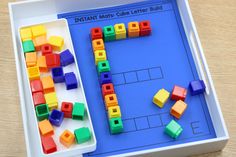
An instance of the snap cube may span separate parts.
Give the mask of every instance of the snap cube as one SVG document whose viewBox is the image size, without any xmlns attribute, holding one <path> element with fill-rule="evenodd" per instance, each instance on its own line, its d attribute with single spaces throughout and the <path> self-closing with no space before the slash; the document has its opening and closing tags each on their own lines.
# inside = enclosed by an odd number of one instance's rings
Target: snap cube
<svg viewBox="0 0 236 157">
<path fill-rule="evenodd" d="M 98 50 L 105 50 L 105 45 L 103 39 L 96 39 L 92 41 L 92 45 L 93 49 L 94 52 Z"/>
<path fill-rule="evenodd" d="M 45 154 L 49 154 L 57 151 L 57 147 L 52 137 L 41 137 L 41 139 L 43 150 Z"/>
<path fill-rule="evenodd" d="M 74 103 L 74 104 L 72 112 L 72 119 L 79 120 L 83 120 L 85 115 L 85 107 L 83 103 L 79 103 L 78 102 Z"/>
<path fill-rule="evenodd" d="M 34 44 L 32 40 L 27 40 L 22 43 L 23 47 L 23 49 L 24 53 L 35 52 L 35 49 Z"/>
<path fill-rule="evenodd" d="M 64 117 L 67 118 L 72 118 L 73 104 L 69 102 L 62 102 L 61 109 L 61 110 L 64 114 Z"/>
<path fill-rule="evenodd" d="M 58 54 L 49 54 L 45 56 L 46 60 L 46 63 L 48 68 L 53 68 L 61 66 L 60 65 L 60 55 Z"/>
<path fill-rule="evenodd" d="M 103 33 L 101 28 L 99 27 L 95 27 L 97 28 L 92 28 L 90 32 L 91 39 L 93 40 L 98 39 L 103 39 Z"/>
<path fill-rule="evenodd" d="M 72 54 L 69 49 L 66 50 L 60 53 L 60 57 L 61 63 L 62 66 L 66 66 L 71 64 L 75 62 L 74 58 Z"/>
<path fill-rule="evenodd" d="M 35 38 L 39 36 L 46 36 L 47 33 L 46 28 L 44 25 L 37 25 L 32 27 L 31 27 L 33 38 Z"/>
<path fill-rule="evenodd" d="M 204 93 L 206 88 L 205 84 L 203 80 L 194 80 L 196 81 L 191 81 L 189 85 L 190 91 L 191 91 L 191 95 L 196 95 Z"/>
<path fill-rule="evenodd" d="M 23 42 L 27 40 L 32 40 L 32 33 L 31 28 L 22 28 L 21 27 L 20 32 L 21 39 Z"/>
<path fill-rule="evenodd" d="M 34 80 L 30 82 L 31 91 L 32 93 L 39 92 L 43 92 L 43 88 L 41 80 Z"/>
<path fill-rule="evenodd" d="M 140 36 L 146 36 L 150 35 L 152 30 L 151 27 L 150 21 L 146 20 L 147 21 L 142 21 L 139 23 L 140 31 Z"/>
<path fill-rule="evenodd" d="M 45 119 L 48 119 L 49 115 L 49 109 L 47 104 L 43 104 L 39 105 L 35 107 L 36 113 L 36 114 L 38 121 L 41 121 Z"/>
<path fill-rule="evenodd" d="M 120 117 L 116 117 L 118 118 L 113 118 L 109 119 L 109 122 L 111 134 L 117 134 L 123 132 L 123 125 L 122 121 Z"/>
<path fill-rule="evenodd" d="M 131 37 L 139 37 L 140 33 L 139 23 L 137 22 L 129 22 L 128 25 L 128 36 Z"/>
<path fill-rule="evenodd" d="M 65 74 L 65 79 L 66 89 L 69 90 L 77 88 L 78 86 L 77 80 L 75 75 L 74 72 L 70 72 Z"/>
<path fill-rule="evenodd" d="M 44 120 L 39 122 L 38 124 L 40 132 L 41 135 L 45 137 L 47 136 L 51 136 L 54 135 L 54 130 L 50 122 L 46 119 Z"/>
<path fill-rule="evenodd" d="M 49 44 L 44 44 L 46 45 L 42 45 L 41 49 L 43 57 L 44 56 L 50 54 L 54 53 L 53 52 L 52 46 Z"/>
<path fill-rule="evenodd" d="M 176 121 L 172 120 L 171 121 L 165 128 L 165 133 L 171 137 L 176 139 L 182 132 L 184 130 L 182 128 Z"/>
<path fill-rule="evenodd" d="M 31 67 L 27 68 L 28 74 L 28 78 L 29 76 L 30 81 L 35 80 L 40 78 L 40 74 L 39 67 L 37 66 L 33 66 L 35 67 Z"/>
<path fill-rule="evenodd" d="M 106 51 L 104 50 L 97 50 L 94 52 L 95 60 L 95 64 L 97 65 L 99 61 L 103 61 L 107 60 Z"/>
<path fill-rule="evenodd" d="M 127 38 L 126 37 L 126 28 L 124 23 L 118 23 L 120 24 L 115 24 L 114 27 L 116 36 L 116 40 L 123 39 Z"/>
<path fill-rule="evenodd" d="M 55 67 L 57 68 L 53 68 L 52 71 L 52 75 L 54 83 L 60 83 L 64 82 L 64 75 L 63 68 L 61 67 Z"/>
<path fill-rule="evenodd" d="M 48 72 L 47 63 L 46 65 L 46 60 L 45 56 L 39 56 L 37 60 L 37 65 L 39 68 L 40 72 Z"/>
<path fill-rule="evenodd" d="M 55 109 L 53 109 L 49 117 L 49 120 L 52 125 L 57 126 L 59 127 L 63 121 L 64 117 L 64 113 Z"/>
<path fill-rule="evenodd" d="M 174 86 L 171 97 L 172 100 L 176 100 L 176 101 L 180 100 L 184 101 L 186 97 L 187 93 L 187 90 L 185 88 L 178 86 Z"/>
<path fill-rule="evenodd" d="M 62 143 L 65 147 L 69 148 L 74 142 L 75 141 L 75 137 L 73 133 L 72 134 L 69 130 L 65 130 L 60 136 L 60 143 Z"/>
<path fill-rule="evenodd" d="M 57 51 L 61 51 L 63 49 L 64 45 L 64 39 L 62 37 L 58 36 L 51 36 L 49 39 L 49 43 L 53 48 L 53 50 Z"/>
<path fill-rule="evenodd" d="M 109 83 L 112 83 L 112 76 L 110 72 L 104 72 L 100 73 L 100 83 L 101 85 Z"/>
<path fill-rule="evenodd" d="M 26 53 L 25 56 L 26 63 L 27 67 L 32 67 L 37 65 L 37 56 L 36 52 L 32 52 L 30 53 Z"/>
<path fill-rule="evenodd" d="M 47 44 L 47 37 L 43 35 L 44 36 L 39 36 L 33 39 L 33 41 L 36 51 L 40 51 L 42 46 L 46 44 Z"/>
<path fill-rule="evenodd" d="M 102 72 L 109 72 L 110 70 L 110 66 L 108 60 L 104 60 L 106 61 L 99 61 L 97 67 L 98 72 L 99 76 Z"/>
<path fill-rule="evenodd" d="M 49 110 L 52 111 L 53 109 L 57 109 L 58 107 L 58 101 L 57 96 L 55 92 L 50 93 L 43 95 L 45 96 L 46 104 L 48 104 Z"/>
<path fill-rule="evenodd" d="M 103 84 L 102 87 L 102 93 L 104 99 L 106 95 L 113 94 L 115 93 L 113 84 L 111 83 L 107 83 L 109 84 Z"/>
<path fill-rule="evenodd" d="M 76 141 L 78 144 L 84 143 L 90 140 L 91 138 L 91 133 L 89 129 L 90 128 L 84 127 L 82 128 L 81 128 L 74 130 L 74 133 Z"/>
<path fill-rule="evenodd" d="M 110 26 L 105 26 L 103 29 L 104 36 L 103 34 L 104 38 L 104 40 L 105 42 L 110 41 L 114 41 L 116 38 L 116 36 L 114 28 L 111 24 Z"/>
<path fill-rule="evenodd" d="M 43 87 L 44 93 L 48 93 L 56 91 L 55 90 L 54 84 L 53 80 L 51 76 L 44 76 L 46 77 L 42 77 L 41 80 Z"/>
<path fill-rule="evenodd" d="M 178 119 L 180 119 L 181 115 L 182 116 L 185 111 L 187 107 L 187 104 L 181 100 L 180 100 L 176 102 L 172 107 L 170 112 L 171 114 L 172 115 Z"/>
<path fill-rule="evenodd" d="M 41 104 L 45 104 L 46 102 L 43 92 L 37 92 L 32 94 L 34 105 L 35 106 L 37 106 Z"/>
<path fill-rule="evenodd" d="M 110 95 L 106 95 L 105 97 L 105 101 L 106 111 L 109 107 L 114 106 L 118 106 L 118 102 L 116 94 L 108 94 Z"/>
<path fill-rule="evenodd" d="M 170 95 L 170 93 L 164 89 L 162 89 L 158 91 L 153 98 L 153 103 L 160 107 L 161 109 L 167 101 Z"/>
<path fill-rule="evenodd" d="M 108 110 L 108 116 L 110 119 L 113 118 L 121 117 L 121 113 L 120 108 L 119 106 L 111 106 L 113 107 L 109 107 Z"/>
</svg>

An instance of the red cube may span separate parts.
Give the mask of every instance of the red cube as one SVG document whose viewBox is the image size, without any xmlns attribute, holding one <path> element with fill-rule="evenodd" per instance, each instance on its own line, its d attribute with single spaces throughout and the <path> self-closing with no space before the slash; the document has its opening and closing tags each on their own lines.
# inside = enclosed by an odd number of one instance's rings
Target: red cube
<svg viewBox="0 0 236 157">
<path fill-rule="evenodd" d="M 50 137 L 41 137 L 41 139 L 43 150 L 45 154 L 49 154 L 57 151 L 57 147 L 52 137 L 48 136 Z"/>
<path fill-rule="evenodd" d="M 67 118 L 72 118 L 73 103 L 67 102 L 62 102 L 61 109 L 61 110 L 64 114 L 64 117 Z"/>
<path fill-rule="evenodd" d="M 111 83 L 107 83 L 109 84 L 103 84 L 102 87 L 102 91 L 103 99 L 106 95 L 113 94 L 115 93 L 113 84 Z"/>
<path fill-rule="evenodd" d="M 46 44 L 41 47 L 42 55 L 44 56 L 45 55 L 52 54 L 53 53 L 53 49 L 51 45 L 50 44 Z"/>
<path fill-rule="evenodd" d="M 33 101 L 35 106 L 42 104 L 45 104 L 46 102 L 43 92 L 35 92 L 37 93 L 33 93 Z"/>
<path fill-rule="evenodd" d="M 30 82 L 31 89 L 32 93 L 39 92 L 43 92 L 43 88 L 41 80 L 34 80 Z"/>
<path fill-rule="evenodd" d="M 98 39 L 102 39 L 103 37 L 103 33 L 101 28 L 99 27 L 95 27 L 97 28 L 92 28 L 90 34 L 91 32 L 91 39 L 93 40 Z"/>
<path fill-rule="evenodd" d="M 187 89 L 184 88 L 179 86 L 174 86 L 171 97 L 172 100 L 176 100 L 176 101 L 180 100 L 184 101 L 186 97 L 187 93 Z"/>
<path fill-rule="evenodd" d="M 142 21 L 139 23 L 140 31 L 140 36 L 146 36 L 150 35 L 152 30 L 151 29 L 150 21 Z"/>
<path fill-rule="evenodd" d="M 60 65 L 60 55 L 58 54 L 49 54 L 45 56 L 46 60 L 46 63 L 48 68 L 53 68 L 61 66 Z"/>
</svg>

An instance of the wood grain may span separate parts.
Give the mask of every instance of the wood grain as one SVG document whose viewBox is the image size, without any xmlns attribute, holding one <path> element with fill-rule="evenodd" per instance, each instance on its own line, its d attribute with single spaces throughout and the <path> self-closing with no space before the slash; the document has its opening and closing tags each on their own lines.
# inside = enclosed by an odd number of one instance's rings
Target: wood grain
<svg viewBox="0 0 236 157">
<path fill-rule="evenodd" d="M 197 26 L 198 31 L 212 76 L 218 96 L 231 138 L 225 149 L 223 151 L 197 156 L 200 157 L 236 157 L 236 113 L 235 109 L 236 101 L 236 34 L 236 0 L 189 0 L 194 19 Z M 1 0 L 0 5 L 0 76 L 0 98 L 1 102 L 0 113 L 0 157 L 21 157 L 26 156 L 26 152 L 23 129 L 21 111 L 19 101 L 18 86 L 17 81 L 15 63 L 13 52 L 11 35 L 8 11 L 7 3 L 14 0 Z"/>
</svg>

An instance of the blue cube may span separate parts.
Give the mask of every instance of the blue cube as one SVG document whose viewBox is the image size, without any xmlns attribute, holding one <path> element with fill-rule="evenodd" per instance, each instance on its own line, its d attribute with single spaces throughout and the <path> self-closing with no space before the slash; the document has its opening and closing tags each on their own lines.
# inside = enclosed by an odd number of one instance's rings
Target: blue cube
<svg viewBox="0 0 236 157">
<path fill-rule="evenodd" d="M 109 83 L 112 83 L 112 77 L 110 72 L 102 72 L 100 75 L 100 83 L 101 85 Z"/>
<path fill-rule="evenodd" d="M 52 71 L 52 75 L 54 83 L 60 83 L 64 82 L 64 73 L 62 67 L 55 67 L 57 68 L 53 68 Z"/>
<path fill-rule="evenodd" d="M 69 51 L 68 49 L 60 53 L 60 58 L 61 64 L 62 66 L 66 66 L 70 64 L 74 63 L 74 58 L 71 52 L 70 53 L 70 49 Z"/>
<path fill-rule="evenodd" d="M 64 113 L 60 111 L 54 109 L 51 113 L 49 117 L 49 120 L 52 125 L 57 126 L 59 127 L 61 124 L 64 118 Z"/>
<path fill-rule="evenodd" d="M 203 80 L 197 80 L 190 82 L 189 86 L 191 93 L 191 95 L 196 95 L 201 94 L 205 92 L 205 88 L 206 88 L 205 84 Z"/>
<path fill-rule="evenodd" d="M 69 72 L 71 73 L 66 73 L 65 75 L 65 79 L 66 89 L 68 90 L 77 88 L 78 86 L 77 80 L 75 75 L 74 72 Z"/>
</svg>

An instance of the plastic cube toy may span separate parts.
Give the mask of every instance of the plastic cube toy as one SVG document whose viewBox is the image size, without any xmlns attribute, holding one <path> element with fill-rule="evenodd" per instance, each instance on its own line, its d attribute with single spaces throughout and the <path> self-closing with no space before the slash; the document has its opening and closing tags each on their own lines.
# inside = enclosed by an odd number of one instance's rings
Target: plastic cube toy
<svg viewBox="0 0 236 157">
<path fill-rule="evenodd" d="M 26 53 L 25 55 L 26 63 L 27 67 L 32 67 L 36 66 L 37 62 L 37 56 L 36 52 L 32 52 L 30 53 Z"/>
<path fill-rule="evenodd" d="M 27 40 L 23 42 L 23 49 L 24 53 L 35 52 L 35 49 L 34 44 L 32 40 Z"/>
<path fill-rule="evenodd" d="M 98 50 L 105 50 L 105 45 L 103 39 L 97 39 L 92 41 L 93 50 L 94 52 Z"/>
<path fill-rule="evenodd" d="M 85 107 L 83 103 L 80 103 L 76 102 L 73 107 L 72 115 L 72 119 L 79 120 L 83 120 L 85 115 Z"/>
<path fill-rule="evenodd" d="M 118 106 L 118 102 L 116 94 L 110 94 L 105 96 L 105 99 L 106 111 L 109 107 L 114 106 Z"/>
<path fill-rule="evenodd" d="M 112 76 L 110 72 L 102 72 L 100 75 L 100 83 L 101 85 L 109 83 L 112 83 Z"/>
<path fill-rule="evenodd" d="M 120 108 L 119 106 L 113 106 L 108 108 L 108 113 L 109 119 L 114 118 L 121 117 L 121 113 Z"/>
<path fill-rule="evenodd" d="M 62 37 L 58 36 L 51 36 L 49 39 L 49 43 L 53 48 L 53 50 L 57 51 L 61 51 L 63 49 L 64 45 L 64 39 Z"/>
<path fill-rule="evenodd" d="M 72 116 L 73 104 L 69 102 L 62 102 L 61 109 L 61 110 L 64 114 L 64 118 L 72 118 Z"/>
<path fill-rule="evenodd" d="M 175 121 L 173 120 L 166 126 L 165 131 L 165 133 L 171 137 L 176 139 L 182 132 L 183 131 L 182 127 Z"/>
<path fill-rule="evenodd" d="M 42 147 L 45 154 L 49 154 L 57 151 L 57 147 L 52 137 L 41 137 Z"/>
<path fill-rule="evenodd" d="M 63 121 L 64 117 L 64 113 L 60 111 L 54 109 L 54 111 L 53 109 L 49 117 L 49 120 L 52 125 L 57 126 L 59 127 Z"/>
<path fill-rule="evenodd" d="M 97 28 L 92 28 L 90 33 L 91 37 L 92 40 L 99 39 L 103 39 L 103 33 L 101 28 L 99 27 L 95 27 Z"/>
<path fill-rule="evenodd" d="M 110 41 L 114 41 L 116 38 L 116 36 L 114 28 L 111 24 L 110 26 L 105 26 L 103 29 L 104 36 L 104 40 L 105 42 Z"/>
<path fill-rule="evenodd" d="M 44 56 L 50 54 L 54 53 L 53 52 L 52 46 L 49 44 L 44 44 L 46 45 L 42 45 L 41 49 L 43 57 Z"/>
<path fill-rule="evenodd" d="M 71 52 L 70 53 L 70 49 L 69 51 L 68 49 L 60 53 L 60 58 L 61 64 L 62 66 L 66 66 L 75 62 L 74 58 Z"/>
<path fill-rule="evenodd" d="M 54 83 L 60 83 L 64 82 L 64 75 L 63 68 L 61 67 L 57 67 L 52 69 L 52 74 Z"/>
<path fill-rule="evenodd" d="M 180 100 L 176 102 L 172 107 L 170 112 L 171 114 L 172 115 L 178 119 L 180 119 L 181 115 L 182 116 L 185 111 L 187 107 L 187 104 L 181 100 Z"/>
<path fill-rule="evenodd" d="M 44 76 L 46 77 L 42 77 L 41 80 L 43 87 L 44 93 L 50 93 L 55 91 L 54 83 L 52 77 L 50 76 Z"/>
<path fill-rule="evenodd" d="M 106 95 L 113 94 L 115 93 L 113 84 L 111 83 L 107 83 L 109 84 L 103 84 L 102 87 L 102 93 L 104 99 Z"/>
<path fill-rule="evenodd" d="M 51 92 L 53 93 L 49 93 L 44 95 L 46 100 L 46 104 L 48 104 L 49 110 L 52 111 L 53 109 L 57 109 L 58 107 L 58 101 L 57 96 L 55 92 Z"/>
<path fill-rule="evenodd" d="M 196 95 L 204 93 L 206 88 L 205 84 L 203 80 L 197 80 L 190 82 L 189 86 L 191 93 L 191 95 Z"/>
<path fill-rule="evenodd" d="M 82 128 L 81 128 L 74 130 L 74 133 L 76 141 L 78 144 L 84 143 L 90 140 L 91 138 L 91 133 L 89 129 L 90 128 L 84 127 Z"/>
<path fill-rule="evenodd" d="M 140 33 L 139 23 L 137 22 L 129 22 L 128 25 L 128 36 L 131 37 L 139 37 Z"/>
<path fill-rule="evenodd" d="M 42 46 L 46 44 L 47 44 L 47 37 L 43 35 L 44 36 L 40 36 L 33 39 L 33 41 L 36 51 L 40 51 Z"/>
<path fill-rule="evenodd" d="M 41 135 L 45 137 L 47 136 L 51 136 L 54 135 L 54 130 L 51 124 L 48 120 L 45 119 L 45 120 L 39 122 L 38 124 L 40 132 Z"/>
<path fill-rule="evenodd" d="M 95 62 L 96 66 L 97 65 L 99 61 L 103 61 L 107 60 L 106 51 L 104 50 L 98 50 L 94 52 Z"/>
<path fill-rule="evenodd" d="M 147 36 L 151 34 L 152 29 L 151 28 L 150 21 L 145 20 L 147 21 L 142 21 L 139 23 L 140 31 L 140 36 Z"/>
<path fill-rule="evenodd" d="M 66 73 L 65 75 L 65 79 L 66 89 L 69 90 L 77 88 L 78 86 L 77 80 L 75 75 L 74 72 L 69 72 L 71 73 Z"/>
<path fill-rule="evenodd" d="M 43 104 L 36 106 L 35 110 L 36 108 L 36 114 L 38 121 L 41 121 L 45 119 L 48 119 L 49 115 L 49 109 L 47 104 Z"/>
<path fill-rule="evenodd" d="M 75 141 L 75 137 L 73 133 L 72 134 L 69 130 L 65 130 L 60 136 L 60 143 L 62 143 L 65 147 L 69 148 L 74 142 Z"/>
<path fill-rule="evenodd" d="M 47 34 L 47 33 L 46 29 L 44 25 L 38 25 L 31 27 L 33 38 L 35 38 L 41 36 L 46 36 Z"/>
<path fill-rule="evenodd" d="M 28 74 L 28 78 L 29 76 L 30 81 L 35 80 L 40 78 L 40 74 L 39 67 L 37 66 L 33 66 L 35 67 L 31 67 L 27 68 Z"/>
<path fill-rule="evenodd" d="M 39 56 L 37 60 L 37 65 L 39 68 L 40 72 L 48 72 L 47 63 L 46 65 L 46 60 L 45 56 Z"/>
<path fill-rule="evenodd" d="M 31 91 L 32 93 L 39 92 L 43 92 L 43 88 L 41 80 L 35 80 L 30 82 Z"/>
<path fill-rule="evenodd" d="M 127 38 L 126 37 L 126 28 L 124 23 L 119 23 L 121 24 L 115 24 L 114 27 L 116 36 L 116 40 L 123 39 Z"/>
<path fill-rule="evenodd" d="M 60 65 L 60 55 L 58 54 L 49 54 L 45 56 L 46 60 L 46 63 L 48 68 L 53 68 L 61 66 Z"/>
<path fill-rule="evenodd" d="M 109 119 L 110 129 L 110 130 L 112 134 L 117 134 L 123 132 L 123 125 L 122 121 L 120 117 L 116 117 L 118 118 L 113 118 Z"/>
<path fill-rule="evenodd" d="M 176 101 L 180 100 L 184 101 L 186 97 L 187 93 L 187 90 L 185 88 L 178 86 L 174 86 L 171 97 L 172 100 L 176 100 Z"/>
<path fill-rule="evenodd" d="M 102 72 L 109 72 L 110 70 L 110 66 L 108 61 L 106 60 L 104 61 L 102 61 L 98 62 L 97 68 L 99 76 Z"/>
<path fill-rule="evenodd" d="M 162 89 L 158 91 L 153 98 L 153 103 L 160 107 L 161 109 L 167 101 L 170 95 L 170 93 L 164 89 Z"/>
<path fill-rule="evenodd" d="M 32 40 L 32 33 L 31 28 L 22 28 L 21 30 L 20 28 L 20 33 L 21 39 L 23 42 L 27 40 Z"/>
<path fill-rule="evenodd" d="M 46 102 L 43 92 L 35 92 L 37 93 L 33 93 L 32 97 L 33 97 L 34 106 L 40 105 L 41 104 L 45 104 Z"/>
</svg>

